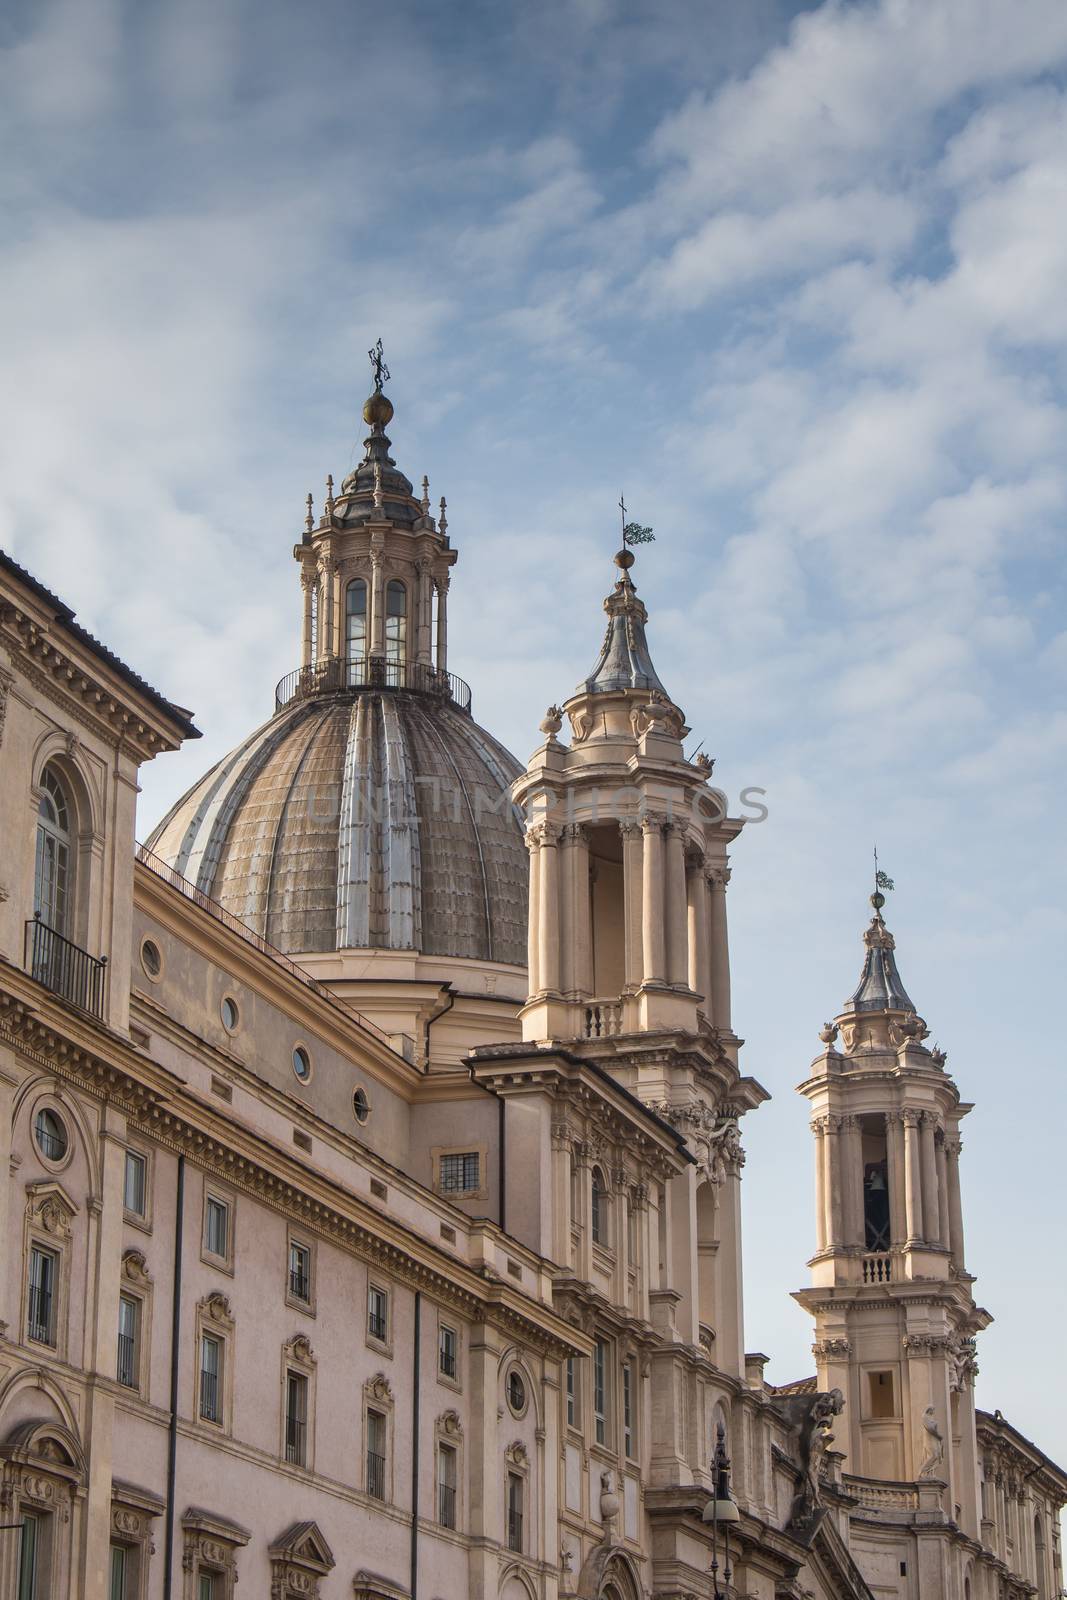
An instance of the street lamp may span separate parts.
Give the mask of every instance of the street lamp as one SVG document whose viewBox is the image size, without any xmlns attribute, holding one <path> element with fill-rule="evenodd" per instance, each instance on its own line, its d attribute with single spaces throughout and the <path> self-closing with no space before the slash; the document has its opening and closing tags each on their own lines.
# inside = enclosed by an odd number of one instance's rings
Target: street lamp
<svg viewBox="0 0 1067 1600">
<path fill-rule="evenodd" d="M 712 1553 L 711 1570 L 713 1589 L 713 1600 L 726 1600 L 731 1578 L 729 1542 L 729 1527 L 740 1522 L 740 1512 L 730 1493 L 729 1482 L 730 1462 L 725 1449 L 725 1426 L 721 1421 L 717 1424 L 716 1441 L 712 1462 L 714 1491 L 702 1514 L 702 1521 L 712 1527 Z M 717 1542 L 719 1524 L 724 1525 L 724 1579 L 727 1591 L 720 1589 L 718 1581 L 719 1568 Z"/>
</svg>

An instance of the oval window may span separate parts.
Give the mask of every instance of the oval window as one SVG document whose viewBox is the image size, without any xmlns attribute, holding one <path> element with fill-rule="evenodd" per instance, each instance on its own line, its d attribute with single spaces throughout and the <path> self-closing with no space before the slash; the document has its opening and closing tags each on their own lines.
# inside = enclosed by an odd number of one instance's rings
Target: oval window
<svg viewBox="0 0 1067 1600">
<path fill-rule="evenodd" d="M 293 1051 L 293 1068 L 297 1078 L 303 1082 L 309 1080 L 311 1073 L 311 1064 L 309 1054 L 303 1046 L 297 1045 Z"/>
<path fill-rule="evenodd" d="M 221 1011 L 221 1017 L 225 1028 L 232 1033 L 237 1029 L 240 1018 L 240 1013 L 236 1002 L 231 996 L 227 996 L 222 1000 Z"/>
<path fill-rule="evenodd" d="M 67 1153 L 69 1141 L 65 1127 L 59 1116 L 50 1109 L 44 1108 L 37 1114 L 35 1125 L 35 1138 L 41 1154 L 48 1160 L 55 1162 L 61 1161 Z"/>
<path fill-rule="evenodd" d="M 512 1370 L 509 1374 L 507 1381 L 507 1395 L 509 1406 L 515 1414 L 520 1415 L 526 1408 L 526 1393 L 524 1381 L 520 1373 L 516 1370 Z"/>
<path fill-rule="evenodd" d="M 141 949 L 141 959 L 143 967 L 148 976 L 156 979 L 162 971 L 162 956 L 158 947 L 151 939 L 146 939 L 143 943 Z"/>
<path fill-rule="evenodd" d="M 367 1122 L 370 1112 L 370 1102 L 364 1089 L 360 1086 L 353 1094 L 353 1110 L 357 1122 L 362 1125 Z"/>
</svg>

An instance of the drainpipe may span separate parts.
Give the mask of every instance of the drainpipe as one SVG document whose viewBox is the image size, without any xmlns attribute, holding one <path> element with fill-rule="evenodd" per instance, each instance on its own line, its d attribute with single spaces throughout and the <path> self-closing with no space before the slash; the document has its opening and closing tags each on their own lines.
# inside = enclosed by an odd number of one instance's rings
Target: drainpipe
<svg viewBox="0 0 1067 1600">
<path fill-rule="evenodd" d="M 424 1026 L 424 1073 L 429 1074 L 430 1070 L 430 1030 L 433 1023 L 452 1009 L 455 1003 L 456 992 L 454 987 L 450 982 L 441 986 L 439 1005 L 427 1016 Z"/>
<path fill-rule="evenodd" d="M 421 1325 L 421 1291 L 416 1291 L 414 1301 L 413 1355 L 412 1480 L 412 1509 L 410 1547 L 410 1600 L 417 1600 L 418 1578 L 418 1550 L 420 1439 L 420 1347 Z"/>
<path fill-rule="evenodd" d="M 163 1598 L 168 1600 L 172 1598 L 175 1521 L 175 1498 L 181 1319 L 181 1279 L 183 1247 L 185 1156 L 179 1153 L 177 1167 L 175 1236 L 172 1299 L 172 1335 L 170 1389 L 170 1415 L 168 1439 L 164 1577 Z"/>
</svg>

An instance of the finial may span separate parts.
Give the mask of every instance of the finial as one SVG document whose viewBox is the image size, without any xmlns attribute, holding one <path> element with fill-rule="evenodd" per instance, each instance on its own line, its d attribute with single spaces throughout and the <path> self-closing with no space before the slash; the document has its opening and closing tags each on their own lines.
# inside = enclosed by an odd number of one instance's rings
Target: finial
<svg viewBox="0 0 1067 1600">
<path fill-rule="evenodd" d="M 374 374 L 374 388 L 376 394 L 382 394 L 384 382 L 389 381 L 391 374 L 384 360 L 382 339 L 379 337 L 375 346 L 368 351 L 368 355 Z"/>
<path fill-rule="evenodd" d="M 447 531 L 446 500 L 443 495 L 440 500 L 440 505 L 438 523 L 439 531 L 443 534 Z"/>
<path fill-rule="evenodd" d="M 876 913 L 880 918 L 882 908 L 886 902 L 883 890 L 892 891 L 895 887 L 895 883 L 878 865 L 878 855 L 876 846 L 873 852 L 875 889 L 870 898 L 870 902 Z"/>
<path fill-rule="evenodd" d="M 308 531 L 312 531 L 314 527 L 313 506 L 313 495 L 309 492 L 306 498 L 306 509 L 305 526 Z"/>
<path fill-rule="evenodd" d="M 422 480 L 422 487 L 423 493 L 421 501 L 421 508 L 424 515 L 428 513 L 430 504 L 429 495 L 429 483 L 428 476 L 424 474 Z"/>
<path fill-rule="evenodd" d="M 373 499 L 374 507 L 379 510 L 383 508 L 382 474 L 380 461 L 376 459 L 374 463 L 374 482 Z"/>
<path fill-rule="evenodd" d="M 328 474 L 326 481 L 326 499 L 327 505 L 332 506 L 334 496 L 333 492 L 334 488 L 334 482 L 332 474 Z"/>
<path fill-rule="evenodd" d="M 379 337 L 376 345 L 369 350 L 368 354 L 374 374 L 374 391 L 365 403 L 363 409 L 363 419 L 374 431 L 375 435 L 382 435 L 394 414 L 392 404 L 383 391 L 383 384 L 392 377 L 383 357 L 382 342 Z"/>
</svg>

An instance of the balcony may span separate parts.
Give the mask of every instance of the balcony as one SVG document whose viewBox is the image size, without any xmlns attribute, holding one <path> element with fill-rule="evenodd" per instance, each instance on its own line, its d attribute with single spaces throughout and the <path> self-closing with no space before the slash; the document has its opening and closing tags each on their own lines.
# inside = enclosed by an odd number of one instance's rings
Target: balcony
<svg viewBox="0 0 1067 1600">
<path fill-rule="evenodd" d="M 862 1260 L 863 1280 L 864 1284 L 886 1284 L 892 1281 L 892 1255 L 888 1252 L 878 1252 L 864 1255 Z"/>
<path fill-rule="evenodd" d="M 385 1455 L 368 1449 L 366 1460 L 366 1490 L 367 1494 L 379 1500 L 385 1500 Z"/>
<path fill-rule="evenodd" d="M 584 1036 L 587 1040 L 621 1035 L 623 1022 L 623 1004 L 621 999 L 590 1000 L 586 1005 L 584 1012 Z"/>
<path fill-rule="evenodd" d="M 364 688 L 425 693 L 450 702 L 459 710 L 470 712 L 472 699 L 470 687 L 462 679 L 427 664 L 370 656 L 352 659 L 329 655 L 287 674 L 276 686 L 275 713 L 297 701 L 320 695 L 353 693 Z"/>
<path fill-rule="evenodd" d="M 454 1529 L 456 1525 L 456 1487 L 440 1481 L 438 1487 L 438 1521 L 441 1526 Z"/>
<path fill-rule="evenodd" d="M 50 927 L 38 915 L 25 925 L 25 962 L 27 970 L 33 978 L 69 1004 L 102 1019 L 107 957 L 95 958 Z"/>
</svg>

